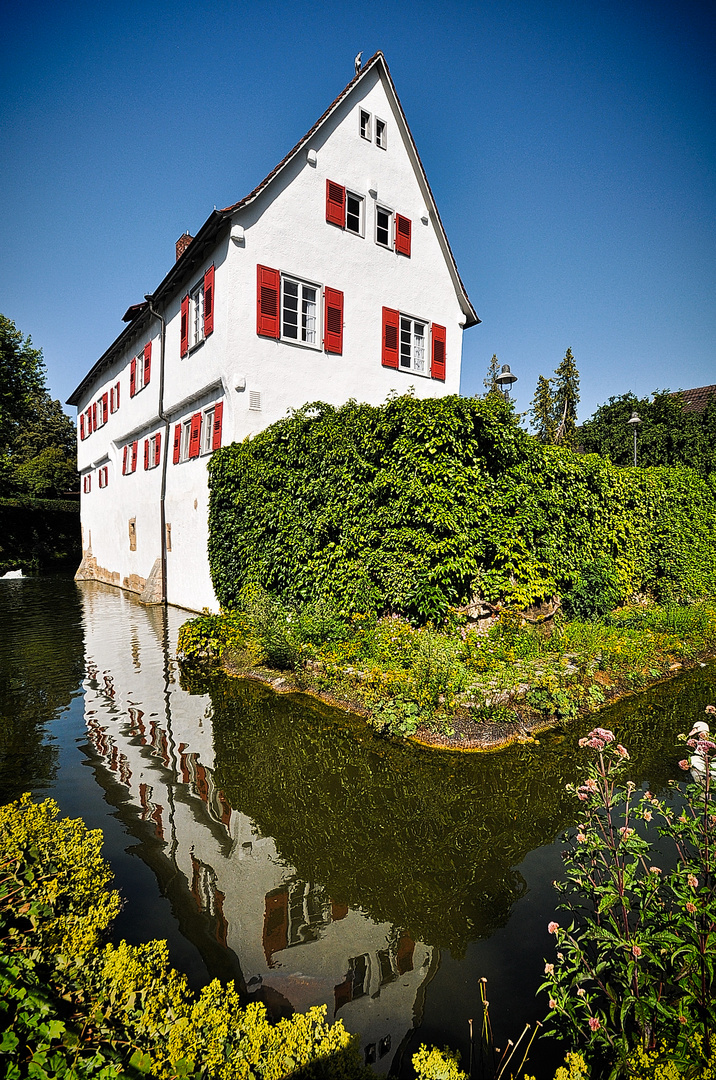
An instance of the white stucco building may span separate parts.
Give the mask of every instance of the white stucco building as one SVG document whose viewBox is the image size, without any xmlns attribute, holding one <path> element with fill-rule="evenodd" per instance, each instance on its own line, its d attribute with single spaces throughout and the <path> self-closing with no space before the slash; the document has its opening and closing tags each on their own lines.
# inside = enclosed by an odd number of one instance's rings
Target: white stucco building
<svg viewBox="0 0 716 1080">
<path fill-rule="evenodd" d="M 338 406 L 350 398 L 377 404 L 412 387 L 419 398 L 458 393 L 463 329 L 480 322 L 462 283 L 424 171 L 382 53 L 374 55 L 306 135 L 253 192 L 231 207 L 213 211 L 196 235 L 178 240 L 175 264 L 157 288 L 123 316 L 128 325 L 86 375 L 67 402 L 77 407 L 83 558 L 77 577 L 93 578 L 137 592 L 148 602 L 166 601 L 190 609 L 217 608 L 207 560 L 208 516 L 207 459 L 215 448 L 254 434 L 284 416 L 288 409 L 317 399 Z"/>
</svg>

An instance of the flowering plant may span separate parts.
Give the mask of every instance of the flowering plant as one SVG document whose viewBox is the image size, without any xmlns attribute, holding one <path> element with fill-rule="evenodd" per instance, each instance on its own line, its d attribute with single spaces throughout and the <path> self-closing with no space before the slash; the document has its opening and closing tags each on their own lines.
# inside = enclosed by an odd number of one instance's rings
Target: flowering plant
<svg viewBox="0 0 716 1080">
<path fill-rule="evenodd" d="M 629 754 L 608 729 L 596 728 L 579 744 L 589 755 L 582 785 L 570 788 L 584 806 L 576 832 L 566 838 L 565 881 L 554 883 L 564 898 L 560 908 L 570 913 L 567 926 L 551 920 L 548 929 L 556 938 L 556 961 L 547 963 L 541 990 L 549 993 L 548 1023 L 554 1032 L 611 1064 L 613 1077 L 621 1074 L 636 1051 L 655 1051 L 676 1064 L 694 1066 L 694 1044 L 702 1047 L 704 1063 L 710 1058 L 716 1025 L 714 970 L 716 963 L 716 811 L 711 792 L 716 783 L 716 746 L 702 721 L 684 739 L 692 754 L 679 764 L 691 772 L 691 781 L 670 800 L 658 800 L 649 791 L 637 792 L 634 783 L 622 780 Z M 652 845 L 643 834 L 651 821 L 658 829 L 665 868 L 654 864 Z"/>
</svg>

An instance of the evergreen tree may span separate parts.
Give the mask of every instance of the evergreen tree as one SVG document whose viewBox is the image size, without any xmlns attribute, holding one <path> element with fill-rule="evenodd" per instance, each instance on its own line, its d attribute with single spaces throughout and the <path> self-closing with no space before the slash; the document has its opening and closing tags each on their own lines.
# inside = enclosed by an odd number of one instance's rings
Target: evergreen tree
<svg viewBox="0 0 716 1080">
<path fill-rule="evenodd" d="M 500 366 L 496 354 L 493 354 L 489 365 L 486 377 L 483 381 L 486 391 L 485 398 L 491 394 L 496 393 L 501 393 L 500 387 L 497 381 L 497 377 L 500 372 Z"/>
<path fill-rule="evenodd" d="M 554 441 L 568 447 L 574 447 L 576 440 L 577 405 L 580 399 L 579 390 L 579 373 L 575 363 L 571 348 L 568 348 L 563 360 L 554 373 L 554 395 L 556 420 L 557 424 Z"/>
<path fill-rule="evenodd" d="M 531 424 L 539 441 L 546 444 L 552 444 L 555 440 L 555 433 L 557 422 L 555 415 L 555 398 L 552 390 L 551 381 L 540 375 L 538 379 L 537 386 L 530 410 Z"/>
</svg>

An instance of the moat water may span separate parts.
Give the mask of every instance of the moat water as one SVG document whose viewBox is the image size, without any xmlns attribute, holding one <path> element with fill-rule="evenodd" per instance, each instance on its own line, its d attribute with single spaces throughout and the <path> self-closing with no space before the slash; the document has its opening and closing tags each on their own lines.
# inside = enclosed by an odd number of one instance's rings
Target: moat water
<svg viewBox="0 0 716 1080">
<path fill-rule="evenodd" d="M 582 722 L 493 754 L 456 754 L 427 750 L 376 737 L 362 721 L 299 696 L 277 696 L 262 686 L 220 676 L 184 681 L 174 655 L 179 627 L 188 614 L 178 609 L 146 608 L 119 590 L 58 576 L 0 581 L 0 802 L 26 792 L 55 798 L 63 811 L 101 829 L 124 905 L 112 931 L 114 940 L 168 939 L 172 961 L 197 988 L 213 978 L 234 979 L 246 1000 L 263 1000 L 274 1017 L 320 1004 L 361 1036 L 361 1051 L 378 1072 L 410 1075 L 410 1058 L 421 1042 L 452 1046 L 468 1061 L 469 1020 L 481 1018 L 479 979 L 485 975 L 498 1045 L 544 1015 L 547 1005 L 535 995 L 555 946 L 546 925 L 555 916 L 557 897 L 551 882 L 561 873 L 561 836 L 575 824 L 578 804 L 564 789 L 579 776 L 578 738 L 592 725 Z M 658 794 L 680 776 L 675 738 L 716 701 L 716 667 L 713 663 L 618 704 L 598 716 L 631 751 L 630 777 Z M 551 1078 L 565 1047 L 543 1043 L 533 1046 L 528 1072 Z"/>
</svg>

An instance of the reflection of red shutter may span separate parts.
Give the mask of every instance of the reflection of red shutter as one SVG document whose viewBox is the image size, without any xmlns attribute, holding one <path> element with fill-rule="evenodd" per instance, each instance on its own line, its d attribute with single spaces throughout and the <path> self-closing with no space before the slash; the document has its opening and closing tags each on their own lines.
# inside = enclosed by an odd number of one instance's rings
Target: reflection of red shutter
<svg viewBox="0 0 716 1080">
<path fill-rule="evenodd" d="M 222 432 L 223 402 L 220 402 L 215 405 L 214 412 L 214 416 L 212 436 L 212 451 L 221 448 Z"/>
<path fill-rule="evenodd" d="M 288 943 L 288 926 L 289 922 L 288 909 L 288 888 L 284 886 L 265 895 L 265 906 L 263 930 L 263 946 L 266 959 L 269 966 L 273 966 L 272 957 L 273 953 L 285 950 Z"/>
<path fill-rule="evenodd" d="M 213 264 L 206 272 L 204 276 L 204 335 L 207 336 L 213 332 L 214 326 L 214 275 L 215 269 Z"/>
<path fill-rule="evenodd" d="M 187 295 L 182 299 L 181 306 L 181 318 L 180 341 L 180 357 L 186 356 L 188 352 L 189 315 L 189 296 Z"/>
<path fill-rule="evenodd" d="M 345 187 L 327 179 L 326 184 L 326 221 L 330 223 L 345 227 L 345 214 L 346 194 Z"/>
<path fill-rule="evenodd" d="M 85 439 L 85 418 L 84 413 L 81 413 L 79 417 L 80 427 L 80 439 L 83 440 Z"/>
<path fill-rule="evenodd" d="M 176 464 L 180 462 L 181 436 L 182 425 L 180 423 L 175 426 L 174 438 L 173 455 L 173 463 Z"/>
<path fill-rule="evenodd" d="M 144 347 L 144 362 L 143 375 L 143 385 L 146 386 L 150 382 L 151 370 L 151 362 L 152 344 L 150 340 Z"/>
<path fill-rule="evenodd" d="M 109 394 L 105 393 L 102 398 L 102 403 L 103 423 L 107 424 L 109 414 L 108 395 Z"/>
<path fill-rule="evenodd" d="M 403 975 L 407 972 L 413 970 L 413 964 L 414 942 L 410 936 L 404 932 L 399 939 L 396 951 L 396 964 L 399 974 Z"/>
<path fill-rule="evenodd" d="M 444 381 L 446 377 L 446 331 L 444 327 L 437 324 L 432 324 L 432 352 L 431 375 L 432 379 L 438 379 Z"/>
<path fill-rule="evenodd" d="M 325 324 L 324 347 L 327 353 L 342 354 L 344 295 L 341 291 L 325 287 Z"/>
<path fill-rule="evenodd" d="M 132 444 L 132 453 L 131 470 L 133 473 L 136 469 L 138 452 L 138 442 L 136 439 Z"/>
<path fill-rule="evenodd" d="M 127 475 L 127 466 L 129 446 L 125 444 L 123 452 L 123 475 Z"/>
<path fill-rule="evenodd" d="M 136 357 L 133 357 L 131 361 L 130 368 L 130 397 L 134 396 L 136 392 Z"/>
<path fill-rule="evenodd" d="M 382 365 L 394 369 L 398 369 L 399 363 L 399 312 L 394 310 L 383 307 Z"/>
<path fill-rule="evenodd" d="M 349 909 L 347 905 L 331 900 L 331 917 L 333 922 L 339 921 L 347 916 Z"/>
<path fill-rule="evenodd" d="M 158 466 L 160 462 L 161 450 L 160 452 L 161 444 L 161 433 L 157 433 L 154 438 L 155 439 L 154 456 L 154 466 Z"/>
<path fill-rule="evenodd" d="M 149 439 L 144 439 L 144 468 L 146 471 L 149 467 Z"/>
<path fill-rule="evenodd" d="M 258 264 L 257 269 L 257 334 L 278 339 L 280 335 L 279 326 L 279 304 L 280 276 L 279 271 Z"/>
<path fill-rule="evenodd" d="M 189 454 L 189 458 L 194 458 L 199 456 L 200 452 L 200 440 L 202 415 L 200 412 L 193 415 L 191 419 Z"/>
<path fill-rule="evenodd" d="M 396 252 L 407 256 L 411 256 L 411 220 L 397 213 L 395 219 L 396 224 L 395 235 L 395 246 Z"/>
</svg>

